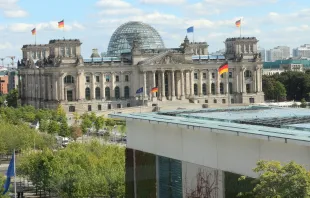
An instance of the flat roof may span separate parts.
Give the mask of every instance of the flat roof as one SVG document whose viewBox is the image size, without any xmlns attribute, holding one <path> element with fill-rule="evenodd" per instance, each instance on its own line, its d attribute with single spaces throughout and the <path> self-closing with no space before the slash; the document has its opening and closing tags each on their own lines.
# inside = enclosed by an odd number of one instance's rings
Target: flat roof
<svg viewBox="0 0 310 198">
<path fill-rule="evenodd" d="M 150 121 L 150 122 L 165 123 L 188 126 L 224 130 L 238 135 L 241 134 L 256 136 L 263 136 L 267 139 L 272 138 L 279 138 L 287 140 L 294 140 L 306 142 L 310 142 L 310 110 L 301 108 L 290 108 L 274 107 L 258 106 L 252 105 L 254 106 L 242 107 L 212 108 L 199 109 L 193 110 L 183 109 L 171 111 L 164 111 L 148 113 L 116 114 L 109 114 L 109 116 L 127 119 L 134 119 Z"/>
</svg>

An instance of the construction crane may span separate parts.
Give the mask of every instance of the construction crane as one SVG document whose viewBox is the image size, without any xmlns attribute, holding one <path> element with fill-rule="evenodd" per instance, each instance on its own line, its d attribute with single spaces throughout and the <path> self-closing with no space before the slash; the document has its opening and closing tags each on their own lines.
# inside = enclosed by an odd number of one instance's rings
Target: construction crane
<svg viewBox="0 0 310 198">
<path fill-rule="evenodd" d="M 15 56 L 7 56 L 7 58 L 9 58 L 13 61 L 11 62 L 12 68 L 14 66 L 14 62 Z"/>
<path fill-rule="evenodd" d="M 2 62 L 2 66 L 4 66 L 4 59 L 6 58 L 0 58 L 0 59 Z"/>
</svg>

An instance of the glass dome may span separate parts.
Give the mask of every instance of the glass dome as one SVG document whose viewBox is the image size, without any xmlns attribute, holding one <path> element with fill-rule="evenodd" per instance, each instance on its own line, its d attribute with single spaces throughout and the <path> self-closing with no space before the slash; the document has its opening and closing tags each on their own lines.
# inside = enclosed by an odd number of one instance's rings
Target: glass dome
<svg viewBox="0 0 310 198">
<path fill-rule="evenodd" d="M 121 54 L 122 53 L 126 53 L 131 51 L 133 41 L 136 40 L 140 49 L 149 49 L 164 48 L 164 44 L 162 39 L 158 32 L 152 27 L 150 25 L 140 22 L 129 22 L 122 25 L 116 29 L 116 30 L 113 34 L 110 40 L 107 52 L 108 56 L 117 56 Z"/>
</svg>

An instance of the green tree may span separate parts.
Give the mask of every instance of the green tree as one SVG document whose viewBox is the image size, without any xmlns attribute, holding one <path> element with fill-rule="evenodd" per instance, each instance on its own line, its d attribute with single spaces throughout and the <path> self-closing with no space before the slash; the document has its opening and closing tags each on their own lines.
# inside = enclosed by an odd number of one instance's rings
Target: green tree
<svg viewBox="0 0 310 198">
<path fill-rule="evenodd" d="M 57 107 L 56 111 L 57 119 L 58 122 L 62 122 L 67 121 L 66 114 L 66 113 L 63 108 L 61 104 L 60 103 Z"/>
<path fill-rule="evenodd" d="M 100 116 L 99 116 L 95 119 L 94 126 L 97 132 L 101 129 L 102 129 L 105 123 L 105 121 L 104 117 Z"/>
<path fill-rule="evenodd" d="M 286 96 L 286 90 L 284 86 L 281 82 L 277 81 L 275 81 L 274 84 L 274 90 L 275 98 L 277 101 L 281 100 L 279 101 L 285 100 Z"/>
<path fill-rule="evenodd" d="M 1 107 L 5 106 L 6 96 L 4 95 L 0 95 L 0 107 Z"/>
<path fill-rule="evenodd" d="M 53 120 L 52 119 L 49 123 L 47 131 L 49 134 L 53 134 L 57 133 L 58 135 L 60 128 L 59 123 Z"/>
<path fill-rule="evenodd" d="M 84 134 L 87 133 L 87 129 L 92 127 L 93 123 L 89 117 L 90 116 L 87 116 L 83 115 L 82 117 L 82 121 L 80 126 L 81 126 L 82 131 Z"/>
<path fill-rule="evenodd" d="M 305 99 L 303 98 L 301 99 L 301 103 L 300 107 L 302 108 L 306 108 L 307 107 L 307 103 Z"/>
<path fill-rule="evenodd" d="M 114 145 L 102 145 L 97 142 L 92 142 L 87 144 L 73 143 L 64 149 L 54 152 L 50 150 L 43 150 L 42 152 L 34 153 L 24 153 L 16 170 L 23 176 L 31 180 L 36 187 L 43 190 L 50 190 L 56 193 L 57 197 L 69 198 L 74 197 L 125 197 L 125 187 L 124 183 L 125 179 L 125 148 Z"/>
<path fill-rule="evenodd" d="M 7 94 L 6 98 L 8 106 L 11 107 L 17 108 L 18 106 L 18 91 L 17 89 L 13 89 Z"/>
<path fill-rule="evenodd" d="M 61 121 L 59 130 L 58 134 L 61 136 L 66 137 L 70 137 L 71 133 L 70 129 L 67 122 L 65 121 L 66 122 L 62 122 Z"/>
<path fill-rule="evenodd" d="M 302 166 L 293 162 L 288 163 L 283 165 L 279 162 L 275 161 L 258 161 L 256 169 L 255 167 L 254 172 L 259 174 L 259 177 L 254 180 L 255 187 L 249 192 L 245 192 L 239 193 L 239 197 L 265 198 L 304 198 L 310 196 L 310 173 Z M 246 178 L 241 176 L 240 180 L 244 180 Z"/>
<path fill-rule="evenodd" d="M 0 191 L 0 198 L 8 198 L 10 197 L 6 194 L 7 195 L 3 195 L 3 191 L 4 191 L 3 187 L 5 182 L 5 179 L 3 175 L 0 175 L 0 186 L 2 187 Z"/>
<path fill-rule="evenodd" d="M 40 121 L 39 130 L 42 132 L 47 132 L 48 130 L 49 122 L 47 120 L 43 119 Z"/>
<path fill-rule="evenodd" d="M 72 125 L 70 130 L 71 132 L 71 136 L 76 142 L 77 138 L 78 138 L 82 136 L 83 134 L 82 130 L 80 126 L 76 124 L 75 124 L 73 125 Z"/>
</svg>

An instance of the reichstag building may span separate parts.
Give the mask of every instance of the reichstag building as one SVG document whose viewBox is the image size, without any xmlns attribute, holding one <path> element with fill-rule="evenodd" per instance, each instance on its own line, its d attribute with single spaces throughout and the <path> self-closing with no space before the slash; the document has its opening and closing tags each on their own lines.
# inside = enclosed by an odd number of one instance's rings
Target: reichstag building
<svg viewBox="0 0 310 198">
<path fill-rule="evenodd" d="M 171 101 L 182 100 L 204 104 L 242 103 L 246 104 L 264 102 L 264 95 L 262 91 L 262 64 L 260 55 L 257 50 L 258 41 L 255 37 L 227 38 L 225 42 L 226 53 L 222 56 L 213 56 L 208 54 L 208 44 L 204 42 L 192 42 L 186 37 L 178 48 L 166 48 L 160 35 L 153 27 L 141 22 L 128 22 L 117 28 L 110 40 L 106 55 L 101 57 L 95 48 L 90 58 L 83 58 L 81 54 L 81 43 L 79 39 L 50 40 L 48 44 L 34 45 L 23 45 L 22 50 L 23 59 L 18 63 L 19 73 L 19 90 L 22 104 L 32 105 L 38 108 L 54 108 L 60 103 L 69 112 L 100 111 L 135 106 L 143 104 L 148 105 L 156 104 L 157 100 L 167 103 Z M 218 74 L 218 68 L 228 60 L 229 72 L 222 75 Z M 158 87 L 158 92 L 151 93 L 151 88 Z M 143 92 L 137 95 L 136 91 L 143 86 Z"/>
</svg>

